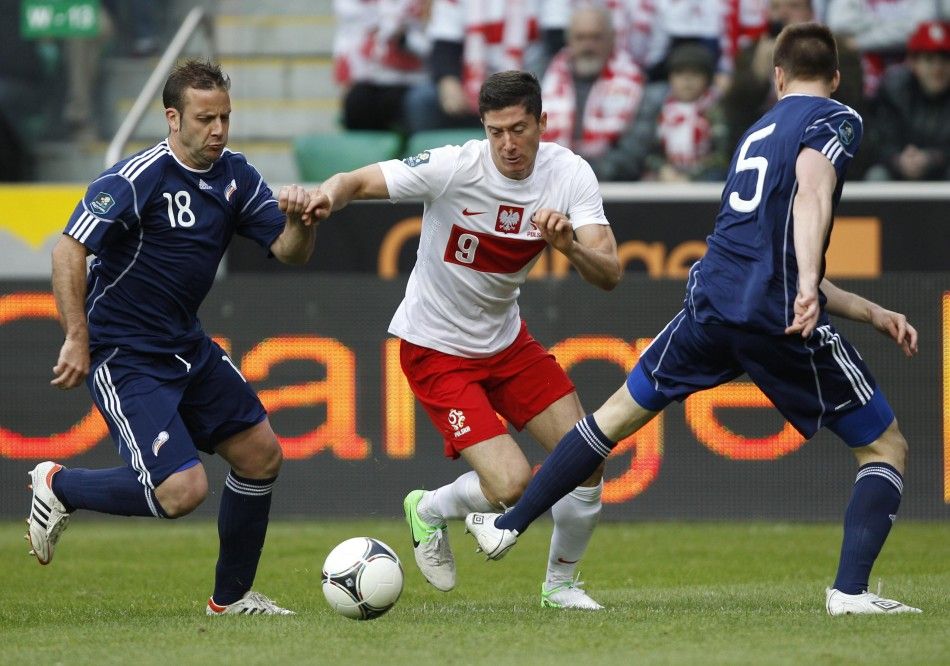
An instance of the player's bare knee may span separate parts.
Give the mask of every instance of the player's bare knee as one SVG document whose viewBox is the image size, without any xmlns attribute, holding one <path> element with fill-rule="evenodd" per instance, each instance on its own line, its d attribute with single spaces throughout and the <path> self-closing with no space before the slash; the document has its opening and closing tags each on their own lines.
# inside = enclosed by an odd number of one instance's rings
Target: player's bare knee
<svg viewBox="0 0 950 666">
<path fill-rule="evenodd" d="M 181 493 L 172 501 L 171 506 L 163 506 L 167 517 L 173 519 L 185 516 L 191 513 L 203 502 L 207 495 L 207 486 L 203 489 L 189 488 Z"/>
<path fill-rule="evenodd" d="M 253 478 L 273 478 L 278 475 L 282 465 L 283 459 L 283 455 L 281 446 L 276 438 L 272 438 L 264 445 L 260 447 L 259 454 L 254 461 L 254 468 L 248 471 L 248 477 Z"/>
<path fill-rule="evenodd" d="M 259 455 L 255 461 L 256 468 L 250 476 L 258 478 L 272 478 L 277 476 L 281 468 L 283 459 L 283 455 L 281 447 L 275 436 L 259 448 Z"/>
<path fill-rule="evenodd" d="M 208 495 L 208 481 L 203 469 L 199 473 L 187 474 L 183 472 L 172 476 L 160 485 L 156 490 L 156 496 L 166 516 L 172 519 L 187 515 L 196 509 Z"/>
<path fill-rule="evenodd" d="M 881 453 L 886 457 L 886 461 L 903 473 L 907 460 L 909 448 L 908 443 L 900 431 L 895 420 L 877 443 L 881 445 Z"/>
<path fill-rule="evenodd" d="M 276 437 L 272 436 L 245 443 L 238 455 L 232 455 L 227 459 L 235 473 L 244 478 L 257 479 L 265 479 L 277 477 L 281 468 L 283 459 L 282 449 Z"/>
<path fill-rule="evenodd" d="M 854 450 L 859 465 L 877 462 L 887 463 L 896 469 L 899 473 L 903 474 L 905 470 L 909 447 L 895 420 L 878 439 L 866 446 Z"/>
</svg>

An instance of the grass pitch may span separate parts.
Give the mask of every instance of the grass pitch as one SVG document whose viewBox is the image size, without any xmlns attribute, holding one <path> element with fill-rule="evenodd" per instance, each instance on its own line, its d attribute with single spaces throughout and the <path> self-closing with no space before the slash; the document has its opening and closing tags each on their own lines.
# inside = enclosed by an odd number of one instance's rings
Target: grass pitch
<svg viewBox="0 0 950 666">
<path fill-rule="evenodd" d="M 599 526 L 581 573 L 592 596 L 608 606 L 604 612 L 563 612 L 538 607 L 551 523 L 539 522 L 501 562 L 485 562 L 457 522 L 449 526 L 459 569 L 459 585 L 446 595 L 427 585 L 416 569 L 404 524 L 396 521 L 273 522 L 255 588 L 298 612 L 297 617 L 205 617 L 204 605 L 211 588 L 217 541 L 214 523 L 189 519 L 169 524 L 143 520 L 99 521 L 79 514 L 63 537 L 52 564 L 42 568 L 27 554 L 23 523 L 0 522 L 0 663 L 37 664 L 380 664 L 870 664 L 950 664 L 950 524 L 898 522 L 873 573 L 872 590 L 883 580 L 883 593 L 925 609 L 923 615 L 828 618 L 824 611 L 824 588 L 833 580 L 840 537 L 839 525 L 736 523 L 609 523 Z M 394 547 L 403 561 L 407 581 L 401 600 L 389 614 L 369 622 L 352 621 L 330 612 L 320 589 L 322 559 L 338 541 L 358 535 L 374 536 Z"/>
</svg>

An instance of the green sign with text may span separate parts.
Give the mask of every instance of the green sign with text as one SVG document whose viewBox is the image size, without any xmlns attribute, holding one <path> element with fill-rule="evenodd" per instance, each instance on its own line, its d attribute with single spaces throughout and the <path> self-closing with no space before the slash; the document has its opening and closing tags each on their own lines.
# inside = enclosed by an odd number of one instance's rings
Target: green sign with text
<svg viewBox="0 0 950 666">
<path fill-rule="evenodd" d="M 21 7 L 21 33 L 26 38 L 94 37 L 100 33 L 100 17 L 101 9 L 99 0 L 23 0 Z"/>
</svg>

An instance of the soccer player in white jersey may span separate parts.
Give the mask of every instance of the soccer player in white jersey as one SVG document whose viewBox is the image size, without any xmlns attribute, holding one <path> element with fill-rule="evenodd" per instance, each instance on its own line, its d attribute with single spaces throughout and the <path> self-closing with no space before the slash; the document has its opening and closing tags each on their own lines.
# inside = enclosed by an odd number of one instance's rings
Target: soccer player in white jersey
<svg viewBox="0 0 950 666">
<path fill-rule="evenodd" d="M 388 332 L 401 338 L 401 364 L 412 390 L 443 437 L 446 456 L 465 459 L 474 470 L 433 491 L 414 490 L 405 498 L 404 509 L 411 529 L 415 558 L 426 580 L 442 591 L 452 590 L 456 581 L 455 562 L 448 543 L 446 520 L 514 504 L 531 477 L 531 466 L 497 414 L 520 430 L 524 428 L 548 451 L 584 413 L 572 383 L 551 355 L 532 338 L 520 316 L 516 297 L 532 266 L 548 244 L 568 257 L 583 279 L 607 291 L 616 286 L 622 275 L 614 237 L 604 214 L 598 183 L 588 163 L 568 149 L 539 141 L 546 124 L 538 81 L 527 72 L 507 71 L 491 75 L 480 89 L 479 111 L 488 139 L 437 148 L 403 160 L 391 160 L 333 176 L 311 193 L 304 218 L 322 219 L 356 199 L 422 199 L 425 204 L 417 261 Z M 542 606 L 598 610 L 602 606 L 586 594 L 574 573 L 586 549 L 601 509 L 602 465 L 552 509 L 555 526 L 541 598 Z"/>
<path fill-rule="evenodd" d="M 107 469 L 67 468 L 51 460 L 38 464 L 31 473 L 33 496 L 28 535 L 39 564 L 48 564 L 73 512 L 79 509 L 118 515 L 176 518 L 192 512 L 208 494 L 208 480 L 198 452 L 220 455 L 231 467 L 221 494 L 218 521 L 220 548 L 207 614 L 293 614 L 251 588 L 265 540 L 273 487 L 281 464 L 282 452 L 260 400 L 224 350 L 203 331 L 196 311 L 212 286 L 221 259 L 234 233 L 251 238 L 285 264 L 306 263 L 314 250 L 314 228 L 301 219 L 308 193 L 300 186 L 283 187 L 276 198 L 255 168 L 241 154 L 226 150 L 231 109 L 228 79 L 216 64 L 188 60 L 168 76 L 163 92 L 168 138 L 116 164 L 92 182 L 71 217 L 53 253 L 53 290 L 66 338 L 53 371 L 52 386 L 70 390 L 85 381 L 126 464 Z M 87 254 L 96 256 L 87 274 Z"/>
</svg>

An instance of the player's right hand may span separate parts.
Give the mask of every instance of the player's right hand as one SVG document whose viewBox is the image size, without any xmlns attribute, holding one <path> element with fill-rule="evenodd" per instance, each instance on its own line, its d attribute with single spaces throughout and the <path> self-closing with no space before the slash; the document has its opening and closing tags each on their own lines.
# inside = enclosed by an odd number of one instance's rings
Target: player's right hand
<svg viewBox="0 0 950 666">
<path fill-rule="evenodd" d="M 790 335 L 799 333 L 803 339 L 808 339 L 814 331 L 817 325 L 820 312 L 820 307 L 817 289 L 810 290 L 800 290 L 797 295 L 793 306 L 794 318 L 792 324 L 785 329 L 785 333 Z"/>
<path fill-rule="evenodd" d="M 306 207 L 302 215 L 304 222 L 309 224 L 315 222 L 325 219 L 329 216 L 333 208 L 333 203 L 328 194 L 319 187 L 312 189 L 308 194 L 308 199 Z"/>
<path fill-rule="evenodd" d="M 548 208 L 541 208 L 533 213 L 531 220 L 540 233 L 543 239 L 556 249 L 566 254 L 570 251 L 574 243 L 574 234 L 573 227 L 568 216 L 558 211 Z"/>
<path fill-rule="evenodd" d="M 90 356 L 87 342 L 69 339 L 67 338 L 61 348 L 57 363 L 53 368 L 54 379 L 49 383 L 53 386 L 65 390 L 74 388 L 84 382 L 89 373 L 90 365 Z"/>
<path fill-rule="evenodd" d="M 282 186 L 277 194 L 278 208 L 294 221 L 299 221 L 308 226 L 310 222 L 302 219 L 302 214 L 308 200 L 308 195 L 306 191 L 303 187 L 296 185 Z"/>
</svg>

